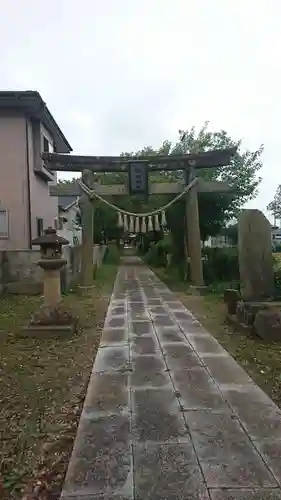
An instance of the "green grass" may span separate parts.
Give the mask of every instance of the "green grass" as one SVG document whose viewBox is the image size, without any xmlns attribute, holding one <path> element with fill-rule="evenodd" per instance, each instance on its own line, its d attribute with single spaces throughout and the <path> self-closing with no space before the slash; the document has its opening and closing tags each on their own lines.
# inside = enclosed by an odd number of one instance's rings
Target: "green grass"
<svg viewBox="0 0 281 500">
<path fill-rule="evenodd" d="M 274 261 L 274 265 L 275 271 L 280 270 L 281 268 L 281 253 L 274 253 L 273 255 Z"/>
<path fill-rule="evenodd" d="M 156 267 L 158 268 L 153 268 L 153 272 L 173 291 L 185 291 L 189 288 L 189 284 L 180 279 L 180 276 L 178 270 L 174 268 L 164 268 Z"/>
<path fill-rule="evenodd" d="M 110 282 L 110 283 L 114 280 L 116 275 L 117 265 L 113 263 L 106 263 L 96 270 L 95 280 L 94 281 L 96 286 L 101 287 L 99 286 L 104 286 L 104 283 Z"/>
</svg>

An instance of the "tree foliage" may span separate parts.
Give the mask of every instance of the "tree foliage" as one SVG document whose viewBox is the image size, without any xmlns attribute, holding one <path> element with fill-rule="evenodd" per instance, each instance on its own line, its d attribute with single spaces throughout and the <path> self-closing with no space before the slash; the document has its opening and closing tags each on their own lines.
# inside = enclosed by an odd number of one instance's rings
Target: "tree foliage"
<svg viewBox="0 0 281 500">
<path fill-rule="evenodd" d="M 275 218 L 280 219 L 281 219 L 281 185 L 278 186 L 273 199 L 269 204 L 267 207 L 267 209 Z"/>
<path fill-rule="evenodd" d="M 230 193 L 200 193 L 199 198 L 199 207 L 201 238 L 204 242 L 208 236 L 216 236 L 229 221 L 236 217 L 245 203 L 257 195 L 257 189 L 261 179 L 257 175 L 262 165 L 260 157 L 263 151 L 262 145 L 254 152 L 242 150 L 242 140 L 234 141 L 225 131 L 213 132 L 208 130 L 208 125 L 207 121 L 197 134 L 194 127 L 189 130 L 179 132 L 180 136 L 179 140 L 175 146 L 171 149 L 170 154 L 196 152 L 229 147 L 237 147 L 237 152 L 231 161 L 229 166 L 209 169 L 200 169 L 196 174 L 206 180 L 215 180 L 227 182 L 231 189 Z M 183 234 L 185 222 L 184 218 L 185 212 L 184 199 L 171 208 L 169 215 L 169 224 L 174 237 L 174 246 L 177 250 L 177 254 L 176 259 L 184 254 L 184 247 Z"/>
</svg>

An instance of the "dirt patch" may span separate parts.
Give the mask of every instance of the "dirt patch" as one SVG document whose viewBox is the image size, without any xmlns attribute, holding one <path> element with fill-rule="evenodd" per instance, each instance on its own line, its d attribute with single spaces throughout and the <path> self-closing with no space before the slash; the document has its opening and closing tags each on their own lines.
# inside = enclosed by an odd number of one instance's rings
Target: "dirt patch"
<svg viewBox="0 0 281 500">
<path fill-rule="evenodd" d="M 206 328 L 236 360 L 249 374 L 252 378 L 273 400 L 281 409 L 281 343 L 267 343 L 257 338 L 251 338 L 244 334 L 236 332 L 226 322 L 226 309 L 224 304 L 222 295 L 214 293 L 202 296 L 190 290 L 188 286 L 182 283 L 178 284 L 171 280 L 167 280 L 165 271 L 156 269 L 155 272 L 170 288 L 186 307 L 191 310 L 198 319 Z"/>
<path fill-rule="evenodd" d="M 98 345 L 116 273 L 117 266 L 104 265 L 97 277 L 91 296 L 84 297 L 71 293 L 64 297 L 65 301 L 81 319 L 80 333 L 70 339 L 24 339 L 17 336 L 20 326 L 25 324 L 31 312 L 40 305 L 42 299 L 38 297 L 0 297 L 0 321 L 2 332 L 0 339 L 1 358 L 0 365 L 0 434 L 1 438 L 0 455 L 0 468 L 2 487 L 0 482 L 0 498 L 4 500 L 25 498 L 52 499 L 58 498 L 72 448 L 91 370 Z"/>
</svg>

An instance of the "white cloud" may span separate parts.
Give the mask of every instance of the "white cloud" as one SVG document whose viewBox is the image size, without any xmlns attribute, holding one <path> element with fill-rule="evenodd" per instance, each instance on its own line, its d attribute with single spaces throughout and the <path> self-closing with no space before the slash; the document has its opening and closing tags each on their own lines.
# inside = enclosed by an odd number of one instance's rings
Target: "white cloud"
<svg viewBox="0 0 281 500">
<path fill-rule="evenodd" d="M 164 139 L 175 139 L 178 129 L 201 124 L 208 119 L 214 128 L 225 129 L 236 138 L 243 137 L 245 147 L 256 148 L 263 142 L 265 146 L 263 180 L 259 197 L 251 204 L 263 210 L 272 197 L 280 180 L 278 159 L 281 74 L 281 60 L 279 56 L 281 33 L 279 26 L 281 11 L 280 0 L 102 0 L 51 0 L 44 6 L 37 0 L 1 0 L 0 32 L 1 54 L 0 79 L 2 89 L 38 89 L 77 153 L 116 154 L 122 151 L 140 148 L 148 144 L 156 146 Z"/>
</svg>

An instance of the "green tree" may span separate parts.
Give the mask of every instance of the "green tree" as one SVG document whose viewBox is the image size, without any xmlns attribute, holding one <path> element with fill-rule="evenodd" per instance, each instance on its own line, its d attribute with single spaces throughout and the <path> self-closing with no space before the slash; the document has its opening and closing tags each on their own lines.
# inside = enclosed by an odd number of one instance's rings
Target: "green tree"
<svg viewBox="0 0 281 500">
<path fill-rule="evenodd" d="M 209 169 L 200 169 L 196 174 L 206 180 L 226 181 L 232 191 L 225 193 L 199 193 L 199 208 L 201 237 L 204 242 L 208 236 L 216 236 L 222 228 L 226 226 L 227 222 L 237 217 L 238 213 L 246 202 L 254 198 L 257 194 L 258 186 L 261 180 L 258 173 L 262 166 L 261 157 L 263 150 L 262 144 L 256 151 L 242 150 L 242 140 L 235 141 L 224 131 L 213 132 L 208 130 L 208 121 L 197 134 L 194 127 L 189 130 L 179 132 L 179 140 L 173 148 L 170 144 L 170 154 L 186 153 L 233 147 L 237 147 L 237 152 L 231 161 L 229 166 Z M 185 203 L 182 199 L 170 209 L 168 220 L 174 239 L 174 248 L 176 252 L 176 261 L 184 255 L 184 247 L 183 234 L 185 222 Z M 178 172 L 177 176 L 181 177 L 182 173 Z"/>
<path fill-rule="evenodd" d="M 273 218 L 281 219 L 281 185 L 278 186 L 273 199 L 269 204 L 267 207 L 267 210 L 275 217 Z"/>
</svg>

